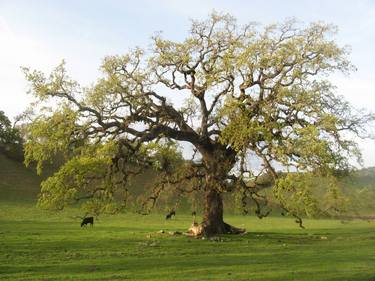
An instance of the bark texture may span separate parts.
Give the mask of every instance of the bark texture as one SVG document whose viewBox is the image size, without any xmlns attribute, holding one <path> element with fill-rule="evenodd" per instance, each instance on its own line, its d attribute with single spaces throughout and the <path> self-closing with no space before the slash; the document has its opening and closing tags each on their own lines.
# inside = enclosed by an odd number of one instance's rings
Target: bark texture
<svg viewBox="0 0 375 281">
<path fill-rule="evenodd" d="M 237 234 L 244 233 L 246 229 L 240 229 L 232 226 L 224 222 L 223 217 L 223 203 L 221 194 L 217 191 L 213 189 L 209 189 L 211 190 L 206 191 L 205 198 L 205 207 L 203 216 L 202 229 L 202 235 L 209 237 L 214 235 L 223 234 Z"/>
</svg>

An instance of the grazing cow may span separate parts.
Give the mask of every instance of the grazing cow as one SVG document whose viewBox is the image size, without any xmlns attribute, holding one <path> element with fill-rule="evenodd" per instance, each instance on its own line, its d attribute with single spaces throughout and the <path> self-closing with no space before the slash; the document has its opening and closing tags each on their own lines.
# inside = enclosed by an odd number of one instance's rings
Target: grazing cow
<svg viewBox="0 0 375 281">
<path fill-rule="evenodd" d="M 81 227 L 88 225 L 86 224 L 91 224 L 92 227 L 94 223 L 94 218 L 92 217 L 86 217 L 84 218 L 83 219 L 81 223 Z"/>
<path fill-rule="evenodd" d="M 166 220 L 173 218 L 171 217 L 174 216 L 176 215 L 175 210 L 171 210 L 166 216 Z"/>
</svg>

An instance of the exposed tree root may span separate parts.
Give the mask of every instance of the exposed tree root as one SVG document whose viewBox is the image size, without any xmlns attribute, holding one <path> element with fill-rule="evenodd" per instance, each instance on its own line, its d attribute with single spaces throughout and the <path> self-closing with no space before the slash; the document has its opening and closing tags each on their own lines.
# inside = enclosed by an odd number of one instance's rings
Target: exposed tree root
<svg viewBox="0 0 375 281">
<path fill-rule="evenodd" d="M 195 237 L 206 236 L 208 237 L 216 235 L 225 234 L 242 234 L 246 232 L 246 230 L 232 226 L 226 223 L 224 223 L 221 225 L 214 228 L 210 226 L 205 225 L 204 223 L 200 224 L 193 222 L 193 223 L 186 234 L 189 236 Z"/>
</svg>

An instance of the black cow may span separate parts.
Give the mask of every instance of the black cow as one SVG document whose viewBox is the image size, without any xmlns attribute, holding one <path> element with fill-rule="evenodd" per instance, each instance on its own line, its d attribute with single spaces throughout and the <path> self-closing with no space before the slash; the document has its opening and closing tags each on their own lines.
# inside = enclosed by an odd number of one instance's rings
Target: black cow
<svg viewBox="0 0 375 281">
<path fill-rule="evenodd" d="M 174 216 L 176 215 L 175 210 L 171 210 L 166 216 L 166 220 L 173 218 L 171 217 Z"/>
<path fill-rule="evenodd" d="M 86 217 L 84 218 L 83 219 L 81 223 L 81 227 L 88 225 L 86 224 L 91 224 L 92 227 L 94 223 L 94 218 L 92 217 Z"/>
</svg>

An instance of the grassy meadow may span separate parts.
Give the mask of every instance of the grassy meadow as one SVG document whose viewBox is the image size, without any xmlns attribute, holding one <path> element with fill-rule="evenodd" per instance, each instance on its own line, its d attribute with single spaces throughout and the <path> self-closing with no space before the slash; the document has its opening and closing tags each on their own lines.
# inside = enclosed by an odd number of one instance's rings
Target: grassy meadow
<svg viewBox="0 0 375 281">
<path fill-rule="evenodd" d="M 185 231 L 191 223 L 191 216 L 177 213 L 177 217 L 167 222 L 162 213 L 143 216 L 129 213 L 112 216 L 100 216 L 93 227 L 80 228 L 80 220 L 76 217 L 83 214 L 77 209 L 71 208 L 59 213 L 40 210 L 35 207 L 35 200 L 40 180 L 32 171 L 25 169 L 23 165 L 0 156 L 0 280 L 163 280 L 247 280 L 282 281 L 295 280 L 301 281 L 320 280 L 355 281 L 375 281 L 375 222 L 357 220 L 342 222 L 338 220 L 305 220 L 306 229 L 300 229 L 291 218 L 272 217 L 261 220 L 248 216 L 226 216 L 226 221 L 236 226 L 247 228 L 248 234 L 241 236 L 224 236 L 206 240 L 170 235 L 168 231 Z M 166 233 L 158 233 L 162 229 Z"/>
<path fill-rule="evenodd" d="M 0 280 L 266 280 L 351 280 L 366 281 L 375 280 L 375 224 L 364 221 L 343 222 L 328 220 L 306 220 L 306 229 L 301 229 L 289 218 L 269 218 L 261 220 L 250 217 L 230 216 L 225 219 L 232 224 L 246 228 L 249 232 L 243 236 L 227 236 L 205 240 L 159 233 L 161 229 L 166 231 L 185 230 L 191 221 L 191 217 L 180 215 L 170 221 L 165 221 L 162 215 L 155 214 L 148 216 L 125 214 L 113 216 L 103 216 L 96 222 L 94 227 L 81 228 L 79 219 L 73 219 L 78 210 L 71 209 L 59 214 L 42 211 L 30 205 L 1 202 L 0 207 Z"/>
</svg>

